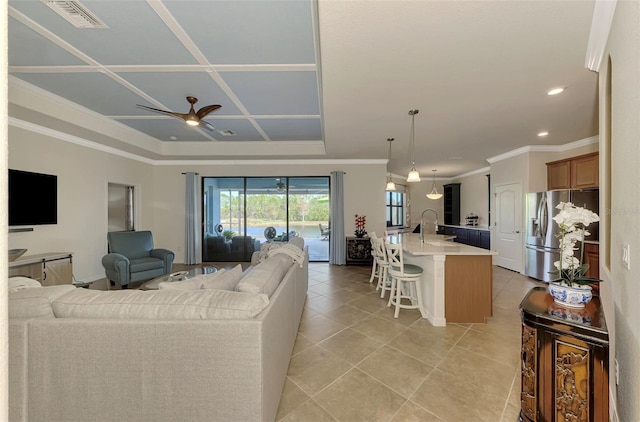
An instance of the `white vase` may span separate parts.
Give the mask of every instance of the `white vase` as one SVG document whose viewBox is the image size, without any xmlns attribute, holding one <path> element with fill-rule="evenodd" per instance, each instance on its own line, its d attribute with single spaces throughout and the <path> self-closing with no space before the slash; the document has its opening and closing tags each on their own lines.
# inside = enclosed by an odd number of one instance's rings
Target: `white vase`
<svg viewBox="0 0 640 422">
<path fill-rule="evenodd" d="M 578 308 L 584 307 L 592 298 L 592 290 L 590 286 L 584 286 L 580 288 L 571 287 L 555 283 L 549 283 L 549 292 L 553 297 L 555 302 L 561 305 Z"/>
</svg>

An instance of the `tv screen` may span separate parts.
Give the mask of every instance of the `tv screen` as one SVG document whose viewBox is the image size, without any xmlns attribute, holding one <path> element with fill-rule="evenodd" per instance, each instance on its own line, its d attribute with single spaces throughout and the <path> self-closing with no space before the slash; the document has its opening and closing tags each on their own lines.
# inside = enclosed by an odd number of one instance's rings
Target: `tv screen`
<svg viewBox="0 0 640 422">
<path fill-rule="evenodd" d="M 57 176 L 52 175 L 9 169 L 8 184 L 9 226 L 57 224 Z"/>
</svg>

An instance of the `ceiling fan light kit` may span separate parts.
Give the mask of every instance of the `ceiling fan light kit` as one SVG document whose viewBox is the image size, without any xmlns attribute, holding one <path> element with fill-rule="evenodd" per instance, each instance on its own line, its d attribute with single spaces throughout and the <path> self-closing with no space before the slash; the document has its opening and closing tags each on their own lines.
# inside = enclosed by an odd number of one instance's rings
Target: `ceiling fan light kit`
<svg viewBox="0 0 640 422">
<path fill-rule="evenodd" d="M 430 193 L 425 195 L 428 199 L 435 200 L 440 199 L 443 195 L 442 193 L 438 193 L 436 186 L 435 179 L 435 174 L 437 170 L 435 169 L 431 171 L 433 171 L 433 178 L 432 189 Z"/>
<path fill-rule="evenodd" d="M 410 141 L 410 145 L 412 157 L 412 168 L 407 177 L 407 182 L 420 182 L 420 176 L 418 172 L 415 167 L 415 115 L 419 113 L 419 109 L 414 109 L 409 111 L 409 115 L 411 116 L 411 124 Z"/>
<path fill-rule="evenodd" d="M 396 189 L 395 183 L 393 182 L 391 177 L 391 173 L 388 173 L 386 187 L 386 191 L 395 191 Z M 387 140 L 389 144 L 388 161 L 389 164 L 391 160 L 391 144 L 394 140 L 394 138 L 388 138 Z"/>
</svg>

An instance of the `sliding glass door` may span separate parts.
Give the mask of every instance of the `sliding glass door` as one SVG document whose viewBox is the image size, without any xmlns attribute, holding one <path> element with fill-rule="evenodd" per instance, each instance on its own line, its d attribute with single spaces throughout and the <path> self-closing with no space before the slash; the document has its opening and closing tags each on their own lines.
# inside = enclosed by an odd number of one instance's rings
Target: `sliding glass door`
<svg viewBox="0 0 640 422">
<path fill-rule="evenodd" d="M 254 251 L 258 251 L 264 242 L 285 242 L 292 236 L 302 236 L 310 251 L 310 261 L 328 261 L 330 228 L 329 219 L 329 177 L 278 177 L 224 178 L 203 177 L 203 261 L 248 261 Z"/>
</svg>

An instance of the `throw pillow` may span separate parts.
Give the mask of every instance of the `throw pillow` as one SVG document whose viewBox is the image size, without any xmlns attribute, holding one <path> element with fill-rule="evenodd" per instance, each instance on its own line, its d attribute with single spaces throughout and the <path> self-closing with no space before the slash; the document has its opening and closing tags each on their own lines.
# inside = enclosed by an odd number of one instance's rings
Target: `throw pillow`
<svg viewBox="0 0 640 422">
<path fill-rule="evenodd" d="M 231 270 L 225 271 L 221 276 L 216 276 L 217 273 L 199 276 L 202 278 L 201 289 L 213 289 L 234 291 L 242 277 L 242 266 L 239 264 Z"/>
<path fill-rule="evenodd" d="M 202 284 L 205 280 L 220 276 L 225 273 L 224 268 L 214 273 L 203 275 L 199 275 L 185 280 L 170 282 L 163 282 L 159 283 L 158 288 L 160 290 L 198 290 L 202 288 Z"/>
</svg>

